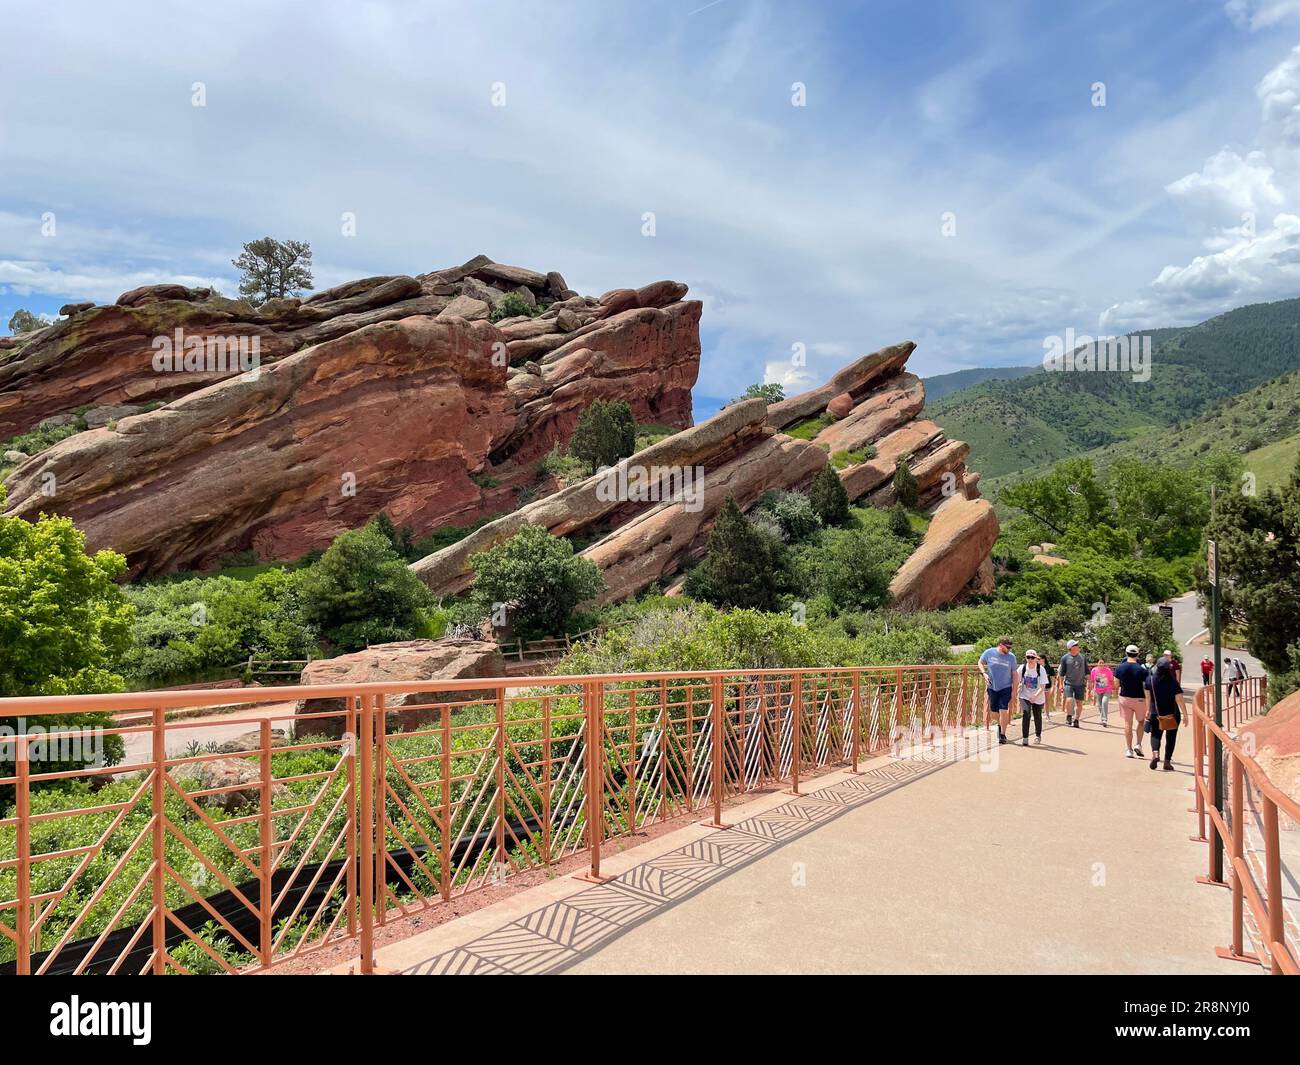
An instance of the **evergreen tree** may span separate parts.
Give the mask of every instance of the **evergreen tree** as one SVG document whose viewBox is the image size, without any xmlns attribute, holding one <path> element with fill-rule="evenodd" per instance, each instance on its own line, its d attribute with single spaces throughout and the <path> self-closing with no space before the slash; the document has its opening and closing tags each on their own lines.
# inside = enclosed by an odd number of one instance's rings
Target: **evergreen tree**
<svg viewBox="0 0 1300 1065">
<path fill-rule="evenodd" d="M 769 610 L 773 608 L 777 592 L 779 562 L 772 540 L 751 524 L 732 498 L 728 495 L 709 536 L 706 556 L 687 578 L 686 591 L 689 596 L 723 606 Z"/>
<path fill-rule="evenodd" d="M 893 484 L 897 501 L 907 508 L 914 508 L 917 504 L 919 496 L 917 480 L 911 469 L 911 455 L 907 454 L 899 457 L 893 480 Z"/>
<path fill-rule="evenodd" d="M 831 526 L 840 524 L 847 520 L 849 513 L 849 501 L 847 492 L 837 472 L 831 464 L 827 463 L 814 478 L 809 489 L 809 498 L 814 510 L 824 525 Z"/>
<path fill-rule="evenodd" d="M 301 291 L 313 288 L 312 253 L 309 243 L 294 240 L 280 241 L 268 236 L 244 244 L 239 256 L 231 263 L 242 271 L 239 287 L 240 294 L 256 305 L 271 299 L 298 295 Z"/>
<path fill-rule="evenodd" d="M 907 509 L 900 500 L 891 508 L 889 514 L 889 529 L 895 536 L 908 540 L 913 539 L 914 534 Z"/>
<path fill-rule="evenodd" d="M 580 416 L 567 449 L 570 455 L 588 464 L 594 474 L 601 466 L 612 466 L 635 451 L 636 429 L 630 405 L 625 401 L 594 400 Z"/>
</svg>

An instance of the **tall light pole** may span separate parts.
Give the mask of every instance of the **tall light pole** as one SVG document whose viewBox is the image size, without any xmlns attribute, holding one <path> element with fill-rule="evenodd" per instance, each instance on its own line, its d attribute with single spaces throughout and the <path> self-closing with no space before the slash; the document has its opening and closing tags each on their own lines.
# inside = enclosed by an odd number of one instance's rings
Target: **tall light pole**
<svg viewBox="0 0 1300 1065">
<path fill-rule="evenodd" d="M 1207 543 L 1207 575 L 1211 592 L 1211 604 L 1214 671 L 1213 678 L 1214 721 L 1220 730 L 1223 726 L 1221 633 L 1220 619 L 1219 580 L 1217 566 L 1217 542 L 1210 538 Z M 1214 770 L 1214 804 L 1222 819 L 1224 809 L 1224 783 L 1222 742 L 1216 730 L 1212 740 L 1212 754 Z M 1223 883 L 1223 840 L 1221 834 L 1214 830 L 1215 844 L 1213 854 L 1213 880 Z M 1215 518 L 1217 497 L 1216 486 L 1211 487 L 1211 526 Z"/>
</svg>

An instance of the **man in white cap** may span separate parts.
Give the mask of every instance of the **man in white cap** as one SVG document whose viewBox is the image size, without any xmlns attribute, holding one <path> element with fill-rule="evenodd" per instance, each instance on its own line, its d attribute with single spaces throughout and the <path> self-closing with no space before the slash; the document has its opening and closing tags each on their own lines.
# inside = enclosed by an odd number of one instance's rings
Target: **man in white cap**
<svg viewBox="0 0 1300 1065">
<path fill-rule="evenodd" d="M 1125 650 L 1126 659 L 1113 670 L 1118 693 L 1119 707 L 1124 724 L 1125 740 L 1125 754 L 1126 758 L 1143 757 L 1141 739 L 1147 714 L 1147 695 L 1145 687 L 1149 675 L 1144 665 L 1138 660 L 1139 648 L 1131 643 Z"/>
<path fill-rule="evenodd" d="M 1066 725 L 1078 728 L 1086 694 L 1089 672 L 1089 665 L 1085 656 L 1081 653 L 1078 640 L 1070 639 L 1067 645 L 1067 653 L 1061 657 L 1058 671 L 1066 716 Z"/>
</svg>

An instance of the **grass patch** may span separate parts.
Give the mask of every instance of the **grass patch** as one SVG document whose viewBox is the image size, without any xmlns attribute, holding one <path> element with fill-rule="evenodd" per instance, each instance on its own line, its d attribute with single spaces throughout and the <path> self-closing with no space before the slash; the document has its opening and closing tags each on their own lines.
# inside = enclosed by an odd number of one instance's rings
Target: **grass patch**
<svg viewBox="0 0 1300 1065">
<path fill-rule="evenodd" d="M 812 440 L 824 429 L 833 423 L 835 419 L 826 412 L 817 416 L 803 420 L 788 428 L 780 431 L 786 435 L 797 439 Z"/>
</svg>

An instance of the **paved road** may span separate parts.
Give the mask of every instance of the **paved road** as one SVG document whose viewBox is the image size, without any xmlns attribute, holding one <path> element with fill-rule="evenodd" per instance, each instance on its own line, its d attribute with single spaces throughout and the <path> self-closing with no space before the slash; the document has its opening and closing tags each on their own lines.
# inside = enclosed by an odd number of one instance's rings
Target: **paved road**
<svg viewBox="0 0 1300 1065">
<path fill-rule="evenodd" d="M 1197 592 L 1190 592 L 1168 602 L 1174 608 L 1173 625 L 1175 636 L 1183 655 L 1185 681 L 1189 683 L 1196 681 L 1199 675 L 1199 660 L 1211 646 L 1209 636 L 1205 631 L 1205 614 L 1199 603 Z M 1253 677 L 1266 673 L 1259 661 L 1244 650 L 1229 650 L 1225 648 L 1225 656 L 1240 657 Z"/>
</svg>

